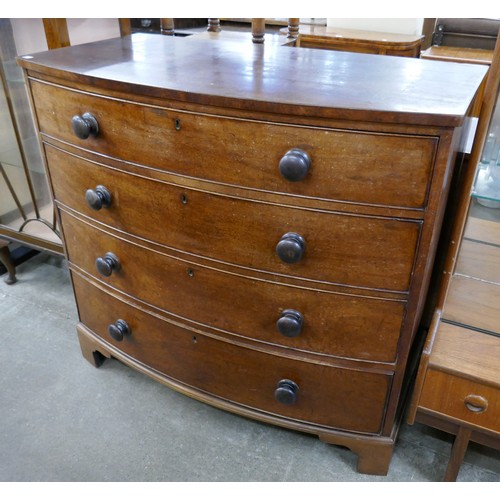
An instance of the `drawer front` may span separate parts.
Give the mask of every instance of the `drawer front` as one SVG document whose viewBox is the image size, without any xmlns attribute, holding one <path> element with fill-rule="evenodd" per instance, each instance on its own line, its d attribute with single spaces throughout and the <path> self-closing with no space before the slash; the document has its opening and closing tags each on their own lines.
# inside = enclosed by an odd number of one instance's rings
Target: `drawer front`
<svg viewBox="0 0 500 500">
<path fill-rule="evenodd" d="M 268 191 L 320 198 L 417 209 L 425 206 L 429 180 L 437 144 L 436 137 L 427 137 L 365 133 L 317 128 L 300 127 L 195 114 L 148 106 L 71 91 L 33 81 L 32 86 L 39 125 L 41 132 L 99 153 L 193 177 Z M 99 134 L 84 140 L 75 137 L 71 127 L 72 116 L 90 112 L 98 120 Z M 300 166 L 300 177 L 307 173 L 301 181 L 289 180 L 281 175 L 279 165 L 285 154 L 292 149 L 299 149 L 308 154 L 310 165 L 293 154 L 283 162 Z"/>
<path fill-rule="evenodd" d="M 200 324 L 273 344 L 291 348 L 336 356 L 386 362 L 395 362 L 405 305 L 401 302 L 367 298 L 283 285 L 267 281 L 253 279 L 192 264 L 114 237 L 61 211 L 68 256 L 71 262 L 111 286 L 170 313 Z M 96 269 L 96 260 L 105 256 L 109 251 L 116 256 L 120 265 L 118 270 L 113 270 L 110 276 L 104 276 Z M 92 242 L 83 247 L 81 241 Z"/>
<path fill-rule="evenodd" d="M 493 432 L 500 432 L 500 389 L 488 386 L 439 371 L 430 369 L 427 373 L 420 401 L 419 406 L 428 409 Z"/>
<path fill-rule="evenodd" d="M 74 284 L 81 321 L 94 332 L 129 356 L 179 382 L 232 402 L 272 414 L 296 420 L 363 433 L 379 433 L 383 420 L 385 404 L 391 380 L 390 376 L 308 363 L 249 349 L 177 327 L 157 317 L 152 316 L 106 294 L 73 273 Z M 108 325 L 114 323 L 119 319 L 126 321 L 130 331 L 121 341 L 113 340 L 108 333 Z M 282 380 L 291 380 L 299 387 L 295 395 L 285 387 L 289 404 L 278 402 L 275 397 L 275 392 Z M 290 401 L 292 395 L 296 396 L 296 402 Z M 283 396 L 283 383 L 280 388 Z"/>
<path fill-rule="evenodd" d="M 147 179 L 88 162 L 47 147 L 50 173 L 56 199 L 80 212 L 118 229 L 182 251 L 248 268 L 311 280 L 398 291 L 408 291 L 421 222 L 415 222 L 306 210 L 212 194 Z M 88 208 L 85 201 L 85 191 L 98 185 L 105 185 L 112 195 L 111 206 L 97 211 Z M 283 262 L 277 254 L 278 243 L 283 250 L 301 258 L 296 263 Z M 299 235 L 304 240 L 300 243 L 288 233 Z"/>
</svg>

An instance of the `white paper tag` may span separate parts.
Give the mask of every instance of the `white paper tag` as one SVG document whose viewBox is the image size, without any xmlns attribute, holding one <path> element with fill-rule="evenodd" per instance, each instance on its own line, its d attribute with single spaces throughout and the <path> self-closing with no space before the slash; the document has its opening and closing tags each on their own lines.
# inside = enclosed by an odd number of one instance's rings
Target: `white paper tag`
<svg viewBox="0 0 500 500">
<path fill-rule="evenodd" d="M 467 117 L 464 122 L 463 129 L 459 151 L 467 154 L 471 153 L 472 148 L 478 123 L 478 117 Z"/>
</svg>

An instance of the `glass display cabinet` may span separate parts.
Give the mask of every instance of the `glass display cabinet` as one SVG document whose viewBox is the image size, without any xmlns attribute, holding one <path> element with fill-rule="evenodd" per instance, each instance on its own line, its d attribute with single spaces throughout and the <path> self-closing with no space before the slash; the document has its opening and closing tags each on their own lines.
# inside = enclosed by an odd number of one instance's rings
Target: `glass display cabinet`
<svg viewBox="0 0 500 500">
<path fill-rule="evenodd" d="M 500 337 L 500 105 L 497 103 L 491 122 L 472 188 L 469 212 L 453 278 L 443 312 L 443 320 L 470 327 Z"/>
<path fill-rule="evenodd" d="M 454 244 L 459 244 L 458 252 L 453 254 L 453 266 L 444 273 L 450 275 L 442 300 L 438 303 L 422 355 L 408 414 L 408 423 L 420 422 L 455 435 L 450 458 L 444 477 L 447 482 L 456 480 L 470 440 L 500 451 L 500 107 L 498 90 L 500 49 L 496 50 L 490 71 L 496 74 L 496 104 L 492 109 L 489 126 L 476 156 L 471 155 L 472 183 L 464 198 L 465 220 L 461 218 L 463 233 Z"/>
<path fill-rule="evenodd" d="M 0 19 L 0 243 L 0 259 L 9 272 L 5 282 L 10 283 L 15 282 L 15 274 L 7 244 L 13 241 L 31 248 L 59 254 L 63 252 L 45 172 L 37 139 L 22 71 L 14 61 L 17 54 L 11 26 L 9 19 Z"/>
</svg>

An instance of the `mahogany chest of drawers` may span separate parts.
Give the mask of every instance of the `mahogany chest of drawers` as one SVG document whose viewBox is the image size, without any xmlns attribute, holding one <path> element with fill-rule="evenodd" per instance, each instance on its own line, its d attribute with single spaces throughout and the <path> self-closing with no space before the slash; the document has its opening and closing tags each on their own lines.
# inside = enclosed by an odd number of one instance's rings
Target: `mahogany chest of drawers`
<svg viewBox="0 0 500 500">
<path fill-rule="evenodd" d="M 424 305 L 463 121 L 485 73 L 479 66 L 447 65 L 444 76 L 437 62 L 253 44 L 246 38 L 232 40 L 135 35 L 19 58 L 25 72 L 65 244 L 80 320 L 77 329 L 83 355 L 96 366 L 111 356 L 196 399 L 251 418 L 318 435 L 325 442 L 347 446 L 359 455 L 358 470 L 367 473 L 387 473 L 403 406 L 403 394 L 409 378 L 408 361 Z"/>
</svg>

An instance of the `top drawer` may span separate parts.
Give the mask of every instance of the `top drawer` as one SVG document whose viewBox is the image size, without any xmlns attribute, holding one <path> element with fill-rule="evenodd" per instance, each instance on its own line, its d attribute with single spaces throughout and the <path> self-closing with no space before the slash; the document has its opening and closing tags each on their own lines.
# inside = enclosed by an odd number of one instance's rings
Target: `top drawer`
<svg viewBox="0 0 500 500">
<path fill-rule="evenodd" d="M 188 176 L 265 191 L 317 198 L 404 208 L 420 209 L 426 205 L 427 192 L 437 141 L 437 137 L 356 132 L 315 127 L 294 126 L 193 113 L 90 94 L 32 80 L 31 84 L 40 131 L 61 140 L 102 154 Z M 98 124 L 98 135 L 79 139 L 72 130 L 72 117 L 85 113 L 93 114 Z M 289 180 L 280 173 L 280 163 L 286 153 L 292 149 L 301 151 L 287 156 L 288 167 L 298 164 L 299 177 L 307 172 L 302 180 Z"/>
</svg>

